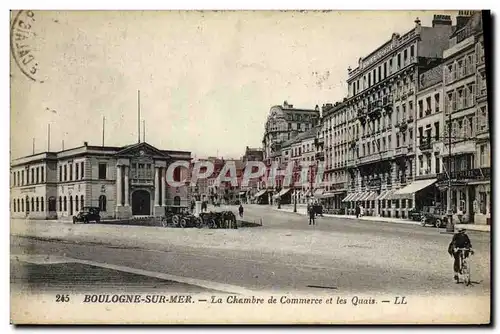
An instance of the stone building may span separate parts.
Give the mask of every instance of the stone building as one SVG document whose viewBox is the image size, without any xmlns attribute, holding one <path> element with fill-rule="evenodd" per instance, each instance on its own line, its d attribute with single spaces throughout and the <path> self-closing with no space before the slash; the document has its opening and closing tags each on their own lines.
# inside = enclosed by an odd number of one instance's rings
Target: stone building
<svg viewBox="0 0 500 334">
<path fill-rule="evenodd" d="M 187 205 L 188 192 L 185 183 L 178 187 L 173 187 L 166 182 L 166 169 L 174 161 L 191 161 L 191 153 L 184 151 L 161 150 L 144 142 L 122 147 L 100 146 L 91 146 L 86 143 L 82 146 L 57 152 L 45 152 L 23 157 L 15 160 L 11 164 L 11 217 L 16 218 L 45 219 L 70 218 L 84 207 L 99 207 L 101 211 L 101 218 L 128 218 L 134 216 L 144 216 L 163 215 L 166 209 L 174 210 Z M 182 167 L 178 167 L 173 170 L 174 181 L 181 182 L 187 178 L 188 170 Z"/>
<path fill-rule="evenodd" d="M 491 218 L 490 150 L 489 123 L 482 20 L 481 12 L 462 11 L 457 18 L 457 29 L 450 37 L 449 46 L 444 53 L 445 62 L 443 68 L 445 106 L 444 111 L 444 135 L 446 139 L 441 144 L 441 154 L 443 158 L 443 166 L 451 172 L 438 174 L 438 186 L 445 194 L 448 189 L 448 176 L 452 179 L 451 198 L 451 206 L 455 215 L 460 216 L 464 222 L 484 224 Z M 449 126 L 451 126 L 451 149 L 447 141 Z M 443 194 L 443 204 L 447 207 L 447 196 Z M 450 162 L 452 168 L 448 168 Z"/>
<path fill-rule="evenodd" d="M 362 204 L 369 215 L 381 215 L 395 217 L 407 217 L 408 212 L 414 205 L 414 195 L 425 184 L 412 182 L 414 178 L 415 144 L 415 129 L 416 93 L 419 74 L 442 62 L 443 52 L 448 46 L 449 38 L 453 30 L 451 16 L 435 15 L 431 27 L 422 26 L 420 20 L 416 19 L 414 28 L 402 35 L 396 33 L 385 43 L 365 57 L 359 59 L 357 68 L 348 71 L 348 96 L 345 102 L 349 136 L 347 153 L 348 193 L 343 202 L 347 203 L 348 208 L 352 213 L 356 203 Z M 392 197 L 398 191 L 397 197 Z"/>
<path fill-rule="evenodd" d="M 319 107 L 315 109 L 304 109 L 294 108 L 293 105 L 289 104 L 285 101 L 282 106 L 278 105 L 271 107 L 270 112 L 265 125 L 263 140 L 262 139 L 264 160 L 268 162 L 281 155 L 281 145 L 286 141 L 292 139 L 300 133 L 304 132 L 309 130 L 318 124 L 320 116 Z"/>
</svg>

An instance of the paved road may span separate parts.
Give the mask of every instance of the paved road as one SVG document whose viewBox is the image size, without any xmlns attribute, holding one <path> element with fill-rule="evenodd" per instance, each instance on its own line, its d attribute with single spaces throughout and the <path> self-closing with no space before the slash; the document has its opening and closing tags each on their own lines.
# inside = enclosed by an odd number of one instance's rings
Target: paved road
<svg viewBox="0 0 500 334">
<path fill-rule="evenodd" d="M 379 293 L 464 295 L 489 294 L 490 276 L 489 233 L 471 232 L 470 236 L 476 252 L 473 263 L 473 278 L 478 284 L 468 288 L 452 283 L 451 258 L 445 252 L 452 235 L 440 234 L 433 228 L 423 228 L 417 225 L 383 223 L 334 218 L 319 218 L 317 226 L 309 226 L 304 216 L 270 210 L 266 207 L 246 206 L 245 219 L 256 219 L 262 217 L 265 226 L 227 231 L 219 230 L 173 229 L 166 234 L 164 229 L 148 228 L 137 228 L 133 230 L 148 233 L 147 239 L 138 237 L 133 248 L 97 244 L 99 236 L 93 237 L 93 242 L 62 242 L 58 240 L 48 241 L 17 237 L 11 238 L 11 254 L 48 254 L 112 264 L 226 284 L 262 291 L 289 291 L 318 292 L 333 291 L 355 293 Z M 98 227 L 82 225 L 78 229 L 93 229 Z M 124 227 L 114 226 L 119 232 Z M 159 238 L 152 242 L 156 232 Z"/>
</svg>

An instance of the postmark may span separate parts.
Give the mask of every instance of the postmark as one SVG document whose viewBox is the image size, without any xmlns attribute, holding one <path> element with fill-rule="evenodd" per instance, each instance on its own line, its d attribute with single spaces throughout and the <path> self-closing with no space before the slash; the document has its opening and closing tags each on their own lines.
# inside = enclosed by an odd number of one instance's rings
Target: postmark
<svg viewBox="0 0 500 334">
<path fill-rule="evenodd" d="M 10 39 L 12 55 L 17 65 L 23 74 L 32 81 L 43 83 L 45 79 L 40 70 L 40 65 L 37 58 L 36 40 L 37 34 L 34 29 L 37 22 L 36 13 L 30 10 L 20 10 L 15 16 L 12 22 Z"/>
</svg>

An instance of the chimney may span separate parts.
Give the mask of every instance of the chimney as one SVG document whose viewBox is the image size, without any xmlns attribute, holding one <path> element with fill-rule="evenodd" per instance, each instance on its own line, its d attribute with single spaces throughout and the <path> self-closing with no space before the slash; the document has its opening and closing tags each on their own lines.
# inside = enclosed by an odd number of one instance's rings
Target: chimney
<svg viewBox="0 0 500 334">
<path fill-rule="evenodd" d="M 456 18 L 456 24 L 457 30 L 458 30 L 465 26 L 471 17 L 472 16 L 472 12 L 470 11 L 459 11 L 459 13 L 457 17 Z"/>
<path fill-rule="evenodd" d="M 447 15 L 434 15 L 432 22 L 432 27 L 441 26 L 451 26 L 452 24 L 451 16 Z"/>
<path fill-rule="evenodd" d="M 319 105 L 316 105 L 315 107 L 315 111 L 319 111 L 320 109 L 319 110 Z"/>
<path fill-rule="evenodd" d="M 84 146 L 87 147 L 88 146 L 88 142 L 86 141 L 84 141 Z"/>
</svg>

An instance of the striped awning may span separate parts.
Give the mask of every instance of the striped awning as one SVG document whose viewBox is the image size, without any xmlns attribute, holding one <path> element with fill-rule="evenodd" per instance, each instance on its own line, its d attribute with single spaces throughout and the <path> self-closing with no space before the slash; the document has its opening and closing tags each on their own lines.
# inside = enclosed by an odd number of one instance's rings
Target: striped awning
<svg viewBox="0 0 500 334">
<path fill-rule="evenodd" d="M 320 188 L 322 189 L 316 189 L 314 192 L 313 196 L 317 198 L 322 198 L 322 196 L 324 193 L 324 189 Z"/>
<path fill-rule="evenodd" d="M 265 188 L 264 190 L 262 190 L 255 194 L 254 197 L 259 197 L 265 194 L 267 191 Z"/>
<path fill-rule="evenodd" d="M 420 180 L 412 182 L 411 184 L 398 190 L 393 193 L 392 198 L 395 199 L 411 199 L 413 194 L 423 189 L 432 185 L 437 182 L 437 179 L 428 179 L 424 180 Z"/>
<path fill-rule="evenodd" d="M 382 191 L 377 197 L 376 200 L 382 200 L 387 199 L 393 194 L 395 190 L 384 190 L 386 191 Z"/>
<path fill-rule="evenodd" d="M 274 195 L 274 198 L 278 198 L 283 196 L 288 193 L 291 189 L 292 188 L 288 188 L 286 189 L 282 189 L 278 194 Z"/>
<path fill-rule="evenodd" d="M 348 194 L 342 201 L 343 202 L 347 202 L 352 201 L 352 200 L 355 196 L 359 194 L 360 193 L 350 193 L 352 194 Z"/>
</svg>

